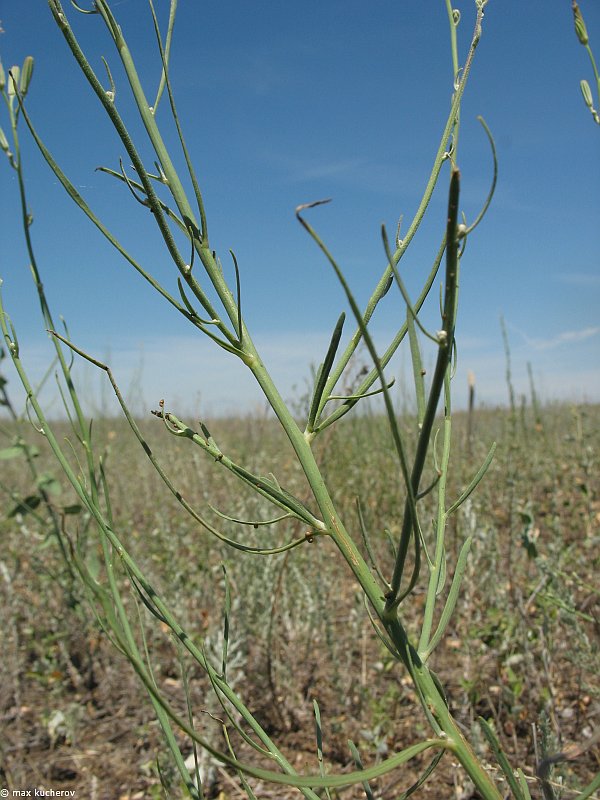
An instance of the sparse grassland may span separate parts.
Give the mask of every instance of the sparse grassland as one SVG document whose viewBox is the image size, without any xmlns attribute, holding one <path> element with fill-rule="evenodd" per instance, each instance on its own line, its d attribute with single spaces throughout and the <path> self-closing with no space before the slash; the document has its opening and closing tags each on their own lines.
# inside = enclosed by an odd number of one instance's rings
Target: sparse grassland
<svg viewBox="0 0 600 800">
<path fill-rule="evenodd" d="M 532 404 L 515 399 L 505 332 L 510 408 L 452 414 L 452 393 L 461 255 L 492 201 L 498 172 L 494 137 L 481 117 L 494 162 L 488 194 L 472 222 L 462 214 L 458 144 L 462 99 L 481 36 L 486 0 L 475 0 L 473 31 L 461 65 L 457 32 L 462 14 L 447 1 L 453 93 L 421 201 L 402 238 L 380 231 L 387 262 L 362 309 L 342 269 L 310 220 L 321 200 L 297 206 L 296 217 L 335 274 L 346 300 L 307 399 L 287 404 L 273 381 L 242 314 L 242 274 L 233 250 L 231 274 L 208 236 L 208 216 L 177 113 L 168 65 L 176 3 L 172 0 L 164 37 L 152 1 L 149 5 L 162 72 L 153 104 L 108 0 L 71 11 L 102 25 L 122 64 L 116 80 L 105 59 L 110 90 L 100 82 L 60 0 L 49 0 L 52 19 L 125 150 L 133 171 L 100 168 L 127 187 L 160 233 L 177 279 L 175 295 L 130 254 L 98 217 L 50 153 L 27 108 L 34 58 L 0 73 L 0 88 L 13 143 L 2 130 L 1 145 L 17 180 L 25 244 L 43 319 L 55 347 L 58 381 L 68 422 L 52 421 L 30 379 L 14 325 L 0 295 L 0 323 L 5 347 L 28 399 L 24 416 L 18 416 L 0 379 L 0 403 L 6 413 L 0 446 L 3 548 L 0 553 L 4 679 L 0 687 L 2 794 L 38 787 L 103 800 L 164 797 L 335 800 L 402 800 L 417 791 L 424 798 L 551 800 L 576 795 L 585 800 L 600 792 L 598 651 L 600 599 L 597 582 L 600 511 L 597 470 L 600 407 L 540 406 L 532 383 Z M 109 367 L 57 329 L 34 248 L 17 125 L 21 118 L 60 185 L 116 250 L 192 327 L 250 370 L 270 411 L 260 418 L 182 420 L 163 402 L 138 423 L 128 408 Z M 449 161 L 447 210 L 418 294 L 409 295 L 399 265 L 429 208 Z M 76 376 L 81 357 L 94 365 L 111 384 L 125 417 L 86 419 Z M 370 328 L 374 312 L 394 285 L 403 303 L 396 332 L 379 353 Z M 415 393 L 407 412 L 387 367 L 403 343 L 409 349 Z M 184 161 L 179 174 L 155 111 L 164 95 Z M 121 81 L 130 88 L 132 107 L 148 138 L 132 136 L 115 95 Z M 419 313 L 441 278 L 439 319 L 430 331 Z M 354 386 L 353 371 L 362 346 L 368 362 Z M 354 332 L 338 353 L 349 308 Z M 434 369 L 427 371 L 421 344 L 434 349 Z M 587 36 L 574 3 L 576 32 L 583 45 Z M 156 173 L 146 169 L 148 145 Z"/>
<path fill-rule="evenodd" d="M 468 447 L 466 415 L 456 414 L 453 433 L 455 462 L 448 491 L 457 496 L 496 438 L 499 447 L 487 477 L 455 517 L 447 539 L 450 569 L 467 532 L 475 538 L 455 616 L 433 663 L 455 715 L 486 761 L 491 759 L 476 719 L 481 715 L 492 723 L 509 757 L 533 779 L 536 764 L 561 750 L 571 758 L 555 765 L 550 778 L 558 797 L 570 798 L 599 771 L 600 749 L 592 738 L 600 723 L 599 645 L 600 641 L 600 499 L 597 461 L 600 443 L 600 407 L 547 406 L 539 411 L 523 406 L 522 410 L 477 410 L 471 443 Z M 213 590 L 225 562 L 231 589 L 229 680 L 299 770 L 317 770 L 312 699 L 321 705 L 324 764 L 338 772 L 353 767 L 346 740 L 351 737 L 368 759 L 381 758 L 426 733 L 412 686 L 374 634 L 360 594 L 348 570 L 325 539 L 273 557 L 249 556 L 221 545 L 182 514 L 123 421 L 104 419 L 93 424 L 97 452 L 105 448 L 114 517 L 119 519 L 126 545 L 168 600 L 189 632 L 221 658 L 224 593 Z M 7 786 L 73 787 L 81 798 L 162 797 L 157 761 L 172 797 L 179 797 L 180 779 L 165 754 L 155 717 L 131 668 L 91 617 L 78 585 L 70 583 L 43 503 L 30 510 L 16 506 L 45 484 L 51 505 L 58 510 L 76 502 L 56 469 L 35 432 L 26 424 L 20 433 L 40 451 L 35 458 L 38 486 L 19 455 L 2 461 L 2 541 L 1 569 L 3 679 L 0 692 L 2 779 Z M 397 468 L 385 418 L 373 413 L 346 419 L 317 443 L 316 454 L 339 507 L 357 524 L 357 496 L 375 548 L 389 547 L 384 528 L 402 520 L 403 500 L 388 475 Z M 256 494 L 241 492 L 218 463 L 202 457 L 188 442 L 172 439 L 156 419 L 142 423 L 150 446 L 160 445 L 164 465 L 182 494 L 196 508 L 211 506 L 235 518 L 255 518 L 262 513 Z M 215 420 L 210 429 L 229 454 L 256 471 L 273 470 L 295 496 L 304 497 L 304 479 L 274 421 L 255 418 Z M 157 623 L 144 629 L 157 684 L 184 714 L 186 702 L 178 649 Z M 206 676 L 191 668 L 186 675 L 198 727 L 220 742 L 219 715 Z M 417 797 L 474 797 L 448 754 Z M 374 784 L 378 797 L 394 799 L 427 762 L 418 759 Z M 212 797 L 243 798 L 235 774 L 215 766 Z M 72 543 L 85 528 L 84 514 L 64 514 L 59 521 Z M 409 631 L 417 631 L 424 594 L 419 589 L 404 621 Z M 298 797 L 298 790 L 261 786 L 257 797 Z M 247 544 L 268 543 L 269 528 L 247 528 Z M 2 422 L 5 449 L 14 443 L 15 423 Z M 356 786 L 331 796 L 358 798 L 363 790 Z M 212 515 L 226 534 L 229 522 Z M 541 796 L 541 788 L 532 782 L 532 797 Z M 130 592 L 131 615 L 139 600 Z"/>
</svg>

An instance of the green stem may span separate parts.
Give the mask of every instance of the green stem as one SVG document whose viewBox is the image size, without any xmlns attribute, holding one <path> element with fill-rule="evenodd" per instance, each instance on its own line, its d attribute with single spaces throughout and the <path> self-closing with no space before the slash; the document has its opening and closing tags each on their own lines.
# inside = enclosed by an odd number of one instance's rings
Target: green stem
<svg viewBox="0 0 600 800">
<path fill-rule="evenodd" d="M 142 86 L 132 57 L 124 37 L 111 12 L 106 0 L 97 0 L 97 6 L 113 37 L 131 87 L 139 114 L 168 182 L 168 186 L 183 219 L 191 224 L 194 230 L 198 230 L 198 224 L 180 179 L 171 159 Z M 234 328 L 238 318 L 237 304 L 205 239 L 201 241 L 194 239 L 197 252 Z M 201 210 L 203 216 L 202 227 L 206 229 L 203 204 Z"/>
<path fill-rule="evenodd" d="M 398 656 L 411 675 L 426 713 L 434 729 L 463 765 L 485 800 L 499 800 L 500 795 L 451 716 L 438 682 L 410 643 L 405 629 L 398 618 L 399 589 L 409 538 L 418 535 L 413 509 L 407 507 L 392 583 L 392 592 L 387 598 L 338 514 L 308 441 L 282 399 L 240 318 L 238 304 L 224 279 L 218 260 L 198 235 L 192 235 L 194 246 L 238 336 L 239 356 L 250 369 L 280 422 L 303 469 L 322 518 L 322 523 L 351 569 L 389 635 Z M 437 362 L 408 489 L 417 496 L 441 392 L 452 353 L 458 277 L 458 246 L 456 224 L 458 209 L 458 170 L 453 170 L 451 178 L 450 207 L 446 240 L 446 294 Z M 456 87 L 449 116 L 424 194 L 406 236 L 393 255 L 364 312 L 363 321 L 330 377 L 323 395 L 329 396 L 358 344 L 379 301 L 386 292 L 392 272 L 415 235 L 431 199 L 443 162 L 449 155 L 446 151 L 451 134 L 456 132 L 460 104 L 481 30 L 484 3 L 478 3 L 476 26 L 461 81 L 457 81 L 455 34 L 453 30 L 453 58 Z M 207 300 L 176 248 L 162 208 L 125 127 L 75 42 L 58 0 L 50 0 L 53 12 L 81 67 L 100 98 L 132 159 L 168 248 L 181 273 L 206 308 Z M 96 5 L 111 32 L 126 71 L 139 113 L 157 155 L 182 218 L 198 231 L 192 210 L 167 151 L 144 93 L 124 38 L 105 0 L 96 0 Z M 63 468 L 105 536 L 122 559 L 127 569 L 145 590 L 151 591 L 146 580 L 102 515 L 96 501 L 81 486 L 51 432 L 43 421 L 46 434 Z M 293 770 L 225 682 L 220 682 L 218 688 L 236 707 L 286 772 L 293 774 Z M 156 608 L 188 650 L 201 665 L 205 661 L 203 653 L 194 646 L 159 597 L 151 594 Z M 135 653 L 130 653 L 131 662 L 147 685 L 149 676 Z M 44 419 L 36 397 L 28 390 L 31 402 L 40 419 Z M 186 722 L 177 718 L 177 724 L 195 739 L 195 734 Z M 7 333 L 3 318 L 3 328 L 14 357 L 16 347 Z M 436 740 L 416 746 L 421 749 L 440 745 Z M 254 769 L 247 771 L 263 778 L 264 772 Z M 307 786 L 306 779 L 297 779 L 296 786 Z M 232 333 L 221 324 L 221 331 L 230 337 Z M 337 785 L 329 780 L 314 785 Z M 435 565 L 440 563 L 438 542 Z"/>
<path fill-rule="evenodd" d="M 179 252 L 164 214 L 163 205 L 157 195 L 139 154 L 121 117 L 94 72 L 72 31 L 59 0 L 49 0 L 51 11 L 69 47 L 79 66 L 109 117 L 130 158 L 143 187 L 150 207 L 170 255 L 182 276 L 209 316 L 214 319 L 219 330 L 235 345 L 236 339 L 220 319 L 219 315 L 191 272 L 191 265 L 187 264 Z M 183 219 L 191 225 L 193 242 L 209 275 L 218 288 L 218 292 L 230 318 L 237 320 L 237 311 L 233 297 L 226 285 L 220 270 L 211 252 L 200 246 L 193 232 L 198 230 L 193 212 L 186 198 L 180 198 L 183 189 L 169 159 L 168 163 L 173 171 L 168 174 L 162 165 L 178 207 L 181 201 L 184 206 L 179 209 Z M 141 104 L 139 111 L 143 121 L 152 131 L 152 142 L 158 156 L 165 148 L 135 72 L 134 77 L 128 76 L 139 88 L 131 87 L 137 102 Z M 118 26 L 114 22 L 117 32 L 115 41 L 122 39 Z"/>
<path fill-rule="evenodd" d="M 436 186 L 443 163 L 448 158 L 447 147 L 451 135 L 457 136 L 456 128 L 463 95 L 466 86 L 481 33 L 481 26 L 484 14 L 482 5 L 478 5 L 474 32 L 466 61 L 458 87 L 453 96 L 450 112 L 445 125 L 427 184 L 418 208 L 405 236 L 393 255 L 393 264 L 397 265 L 412 241 L 423 219 Z M 358 326 L 336 367 L 332 371 L 325 389 L 325 395 L 331 394 L 362 338 L 361 330 Z M 392 273 L 392 265 L 388 264 L 365 309 L 363 317 L 366 326 L 373 314 L 378 303 L 387 291 Z M 458 64 L 456 52 L 456 33 L 453 26 L 453 66 L 455 86 L 457 80 Z M 396 348 L 382 359 L 382 366 L 385 367 L 395 351 L 401 340 L 399 340 Z M 340 407 L 337 412 L 337 418 L 347 412 L 349 408 Z M 378 376 L 374 374 L 370 386 Z"/>
<path fill-rule="evenodd" d="M 482 796 L 483 800 L 502 800 L 502 796 L 459 728 L 452 716 L 445 700 L 440 691 L 439 685 L 428 668 L 421 660 L 408 641 L 404 630 L 397 619 L 389 621 L 386 625 L 387 632 L 398 649 L 403 662 L 410 665 L 409 670 L 420 694 L 422 702 L 438 735 L 445 735 L 451 744 L 450 748 L 469 776 Z"/>
<path fill-rule="evenodd" d="M 433 622 L 436 599 L 441 589 L 441 578 L 445 565 L 445 541 L 446 513 L 445 508 L 446 488 L 451 447 L 451 424 L 449 381 L 449 375 L 446 371 L 446 410 L 444 422 L 444 433 L 442 459 L 440 467 L 440 477 L 437 487 L 438 494 L 437 503 L 436 538 L 436 545 L 433 566 L 430 575 L 418 651 L 421 653 L 425 651 L 429 643 Z"/>
<path fill-rule="evenodd" d="M 322 476 L 309 445 L 273 386 L 266 370 L 262 370 L 257 359 L 253 366 L 254 374 L 273 407 L 288 435 L 305 473 L 330 535 L 354 574 L 378 617 L 386 628 L 401 660 L 413 679 L 435 729 L 444 733 L 452 743 L 451 748 L 486 800 L 500 800 L 501 796 L 452 717 L 438 685 L 409 642 L 406 631 L 394 613 L 390 613 L 382 590 L 339 516 L 324 483 Z M 445 319 L 445 327 L 450 339 L 453 328 L 455 301 L 455 280 L 450 280 L 447 286 L 447 302 L 445 307 L 453 312 Z M 451 260 L 458 252 L 451 246 Z M 457 170 L 454 174 L 457 182 L 458 176 Z"/>
<path fill-rule="evenodd" d="M 451 177 L 448 211 L 448 219 L 446 241 L 446 268 L 445 297 L 442 321 L 442 330 L 438 333 L 439 347 L 435 370 L 433 376 L 424 420 L 419 435 L 411 478 L 412 492 L 417 496 L 430 442 L 432 430 L 440 397 L 453 348 L 455 317 L 458 288 L 458 242 L 457 229 L 459 186 L 460 172 L 454 168 Z M 417 536 L 418 532 L 414 530 L 413 519 L 408 498 L 406 502 L 398 551 L 387 602 L 388 612 L 392 612 L 403 598 L 412 589 L 413 580 L 404 592 L 400 595 L 400 587 L 411 535 Z"/>
</svg>

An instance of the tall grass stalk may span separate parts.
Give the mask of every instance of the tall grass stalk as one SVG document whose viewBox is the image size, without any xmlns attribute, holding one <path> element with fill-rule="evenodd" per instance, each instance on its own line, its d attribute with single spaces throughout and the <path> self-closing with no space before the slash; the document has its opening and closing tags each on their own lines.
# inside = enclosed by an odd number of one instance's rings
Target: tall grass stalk
<svg viewBox="0 0 600 800">
<path fill-rule="evenodd" d="M 486 0 L 476 0 L 474 29 L 461 69 L 457 35 L 460 13 L 446 0 L 452 56 L 452 102 L 419 207 L 403 238 L 390 245 L 385 229 L 382 233 L 384 267 L 364 308 L 358 304 L 340 266 L 307 217 L 318 202 L 297 207 L 297 217 L 336 274 L 354 319 L 354 329 L 340 353 L 346 315 L 341 314 L 315 379 L 306 420 L 300 423 L 280 394 L 263 361 L 242 314 L 241 270 L 231 251 L 235 280 L 230 286 L 209 238 L 208 215 L 179 122 L 168 68 L 177 0 L 172 0 L 164 38 L 153 2 L 148 0 L 163 74 L 152 105 L 148 99 L 124 34 L 107 0 L 96 0 L 89 12 L 76 6 L 84 24 L 102 26 L 118 53 L 136 110 L 154 154 L 156 171 L 148 171 L 138 142 L 133 139 L 115 103 L 116 85 L 107 65 L 109 89 L 93 70 L 60 0 L 48 0 L 54 22 L 127 153 L 135 174 L 104 168 L 151 213 L 173 265 L 178 291 L 174 295 L 133 258 L 102 222 L 56 162 L 24 105 L 34 61 L 5 75 L 2 87 L 14 149 L 3 134 L 3 148 L 17 174 L 26 242 L 45 327 L 51 331 L 65 387 L 64 406 L 85 459 L 74 464 L 72 454 L 49 421 L 21 357 L 17 334 L 3 306 L 0 319 L 5 343 L 27 395 L 31 416 L 87 512 L 86 537 L 65 534 L 67 558 L 80 578 L 100 624 L 136 672 L 147 693 L 189 797 L 204 796 L 198 768 L 190 772 L 181 749 L 182 737 L 239 773 L 241 787 L 253 798 L 249 777 L 296 787 L 304 797 L 316 800 L 322 791 L 360 783 L 367 797 L 373 796 L 370 783 L 429 750 L 434 758 L 412 789 L 424 782 L 445 751 L 460 763 L 485 800 L 500 800 L 506 790 L 478 756 L 452 714 L 442 685 L 427 663 L 445 635 L 456 603 L 471 544 L 470 536 L 461 545 L 449 587 L 447 579 L 446 524 L 482 479 L 493 457 L 494 445 L 480 468 L 457 498 L 447 498 L 451 461 L 452 427 L 451 388 L 461 255 L 466 241 L 488 206 L 494 186 L 474 223 L 459 222 L 460 176 L 457 164 L 461 103 L 480 39 Z M 340 775 L 328 775 L 323 760 L 323 731 L 318 703 L 314 704 L 318 756 L 313 774 L 300 775 L 243 700 L 228 678 L 230 602 L 226 594 L 221 663 L 215 664 L 202 643 L 187 633 L 167 599 L 154 587 L 127 546 L 113 513 L 104 459 L 97 453 L 90 423 L 85 419 L 71 372 L 72 355 L 86 359 L 105 372 L 135 436 L 170 491 L 196 524 L 231 547 L 266 557 L 292 549 L 331 542 L 348 567 L 365 598 L 376 633 L 412 681 L 431 734 L 370 767 L 352 743 L 348 754 L 356 769 Z M 293 520 L 300 533 L 274 546 L 251 546 L 226 534 L 188 501 L 145 440 L 108 366 L 73 343 L 68 331 L 58 332 L 44 293 L 30 234 L 17 124 L 21 116 L 55 176 L 80 209 L 145 280 L 202 335 L 248 367 L 286 435 L 311 492 L 307 500 L 287 490 L 272 473 L 265 477 L 237 462 L 215 439 L 204 421 L 193 427 L 163 403 L 153 412 L 166 431 L 186 446 L 196 447 L 270 507 L 269 529 Z M 358 536 L 333 499 L 313 445 L 323 432 L 374 393 L 381 394 L 397 462 L 400 490 L 405 498 L 403 516 L 391 559 L 382 560 L 362 519 Z M 219 746 L 198 731 L 188 689 L 186 714 L 181 713 L 158 687 L 145 639 L 125 600 L 132 592 L 155 626 L 159 624 L 179 643 L 179 650 L 205 674 L 221 707 L 225 746 Z M 448 209 L 431 267 L 415 300 L 409 297 L 398 266 L 420 226 L 446 162 L 448 166 Z M 417 402 L 413 442 L 399 423 L 386 371 L 391 358 L 405 340 L 410 349 Z M 370 322 L 382 298 L 395 286 L 404 309 L 403 322 L 381 353 L 370 334 Z M 166 95 L 183 153 L 187 175 L 180 177 L 156 119 L 156 109 Z M 440 325 L 436 332 L 426 331 L 418 315 L 444 264 Z M 529 796 L 522 772 L 513 773 L 491 729 L 484 729 L 513 797 L 524 800 Z M 349 395 L 338 389 L 360 344 L 365 346 L 373 366 Z M 403 621 L 403 605 L 413 602 L 415 589 L 424 583 L 426 595 L 418 637 L 410 635 Z M 420 343 L 424 339 L 433 342 L 437 352 L 432 379 L 425 385 Z M 421 522 L 421 501 L 434 492 L 436 509 L 432 536 Z M 219 511 L 219 519 L 241 528 L 265 526 L 265 519 L 243 520 Z M 93 562 L 91 538 L 101 543 L 101 562 Z M 255 749 L 255 760 L 237 757 L 241 745 Z M 422 486 L 433 465 L 434 478 L 426 487 Z M 441 401 L 444 408 L 441 424 L 437 415 Z"/>
</svg>

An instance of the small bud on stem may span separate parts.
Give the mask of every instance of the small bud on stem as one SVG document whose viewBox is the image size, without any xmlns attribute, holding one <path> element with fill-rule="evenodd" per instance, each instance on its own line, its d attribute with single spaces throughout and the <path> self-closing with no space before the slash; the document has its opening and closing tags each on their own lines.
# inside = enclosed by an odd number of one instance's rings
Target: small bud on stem
<svg viewBox="0 0 600 800">
<path fill-rule="evenodd" d="M 576 0 L 572 0 L 572 7 L 576 34 L 580 42 L 584 46 L 588 44 L 589 39 L 585 23 L 581 14 L 578 4 Z"/>
</svg>

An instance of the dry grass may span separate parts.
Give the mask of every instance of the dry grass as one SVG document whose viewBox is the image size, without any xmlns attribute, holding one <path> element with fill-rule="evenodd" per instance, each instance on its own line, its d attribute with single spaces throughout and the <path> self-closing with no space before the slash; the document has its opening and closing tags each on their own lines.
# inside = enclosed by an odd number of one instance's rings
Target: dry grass
<svg viewBox="0 0 600 800">
<path fill-rule="evenodd" d="M 590 780 L 599 769 L 600 689 L 597 671 L 600 631 L 600 597 L 596 577 L 600 560 L 600 508 L 597 461 L 600 432 L 600 407 L 546 407 L 539 425 L 529 412 L 478 411 L 471 447 L 466 440 L 466 419 L 458 415 L 455 422 L 455 458 L 450 495 L 465 485 L 494 437 L 500 446 L 490 473 L 449 530 L 449 570 L 465 534 L 474 533 L 475 545 L 450 634 L 436 653 L 434 666 L 457 718 L 489 759 L 476 723 L 479 715 L 493 721 L 509 757 L 533 777 L 536 763 L 546 754 L 566 750 L 573 757 L 556 765 L 552 776 L 558 797 L 575 797 L 572 790 Z M 399 673 L 374 636 L 352 578 L 331 547 L 322 541 L 270 559 L 230 552 L 192 525 L 163 488 L 123 423 L 101 419 L 94 435 L 107 446 L 114 516 L 121 536 L 194 637 L 207 637 L 217 648 L 222 619 L 223 587 L 219 563 L 226 559 L 234 599 L 231 638 L 233 677 L 247 704 L 299 769 L 317 770 L 311 698 L 318 698 L 323 720 L 326 764 L 337 771 L 352 768 L 346 739 L 352 738 L 370 762 L 424 735 L 424 723 L 408 681 Z M 99 629 L 77 587 L 73 596 L 41 506 L 34 514 L 7 516 L 15 504 L 6 487 L 23 498 L 34 490 L 19 459 L 2 462 L 5 513 L 1 562 L 3 680 L 0 689 L 2 783 L 10 788 L 74 788 L 79 798 L 163 797 L 156 766 L 157 755 L 172 797 L 180 796 L 178 779 L 161 748 L 161 733 L 131 669 Z M 356 528 L 355 496 L 360 495 L 377 550 L 385 557 L 384 526 L 396 531 L 403 506 L 384 420 L 374 415 L 342 422 L 320 445 L 319 459 L 352 531 Z M 161 452 L 181 492 L 200 508 L 209 502 L 229 515 L 249 517 L 261 513 L 253 496 L 239 491 L 220 468 L 151 422 L 146 427 L 152 447 Z M 251 469 L 273 473 L 302 498 L 305 484 L 271 420 L 217 420 L 212 427 L 223 450 Z M 184 712 L 180 663 L 171 642 L 157 622 L 146 631 L 157 682 Z M 417 797 L 474 797 L 448 756 Z M 215 714 L 203 676 L 191 670 L 188 676 L 199 725 L 220 734 L 205 710 Z M 394 798 L 417 776 L 418 762 L 376 785 L 380 797 Z M 218 768 L 213 796 L 243 798 L 237 778 Z M 419 590 L 405 611 L 407 626 L 417 629 L 423 597 Z M 256 797 L 297 797 L 299 792 L 257 786 Z M 85 521 L 80 515 L 64 519 L 71 540 L 84 531 Z M 36 460 L 39 471 L 54 469 L 43 451 Z M 340 798 L 364 797 L 359 787 L 338 793 Z M 70 503 L 67 487 L 52 502 L 63 505 Z M 267 535 L 250 529 L 246 540 Z M 541 796 L 534 782 L 531 795 Z"/>
</svg>

